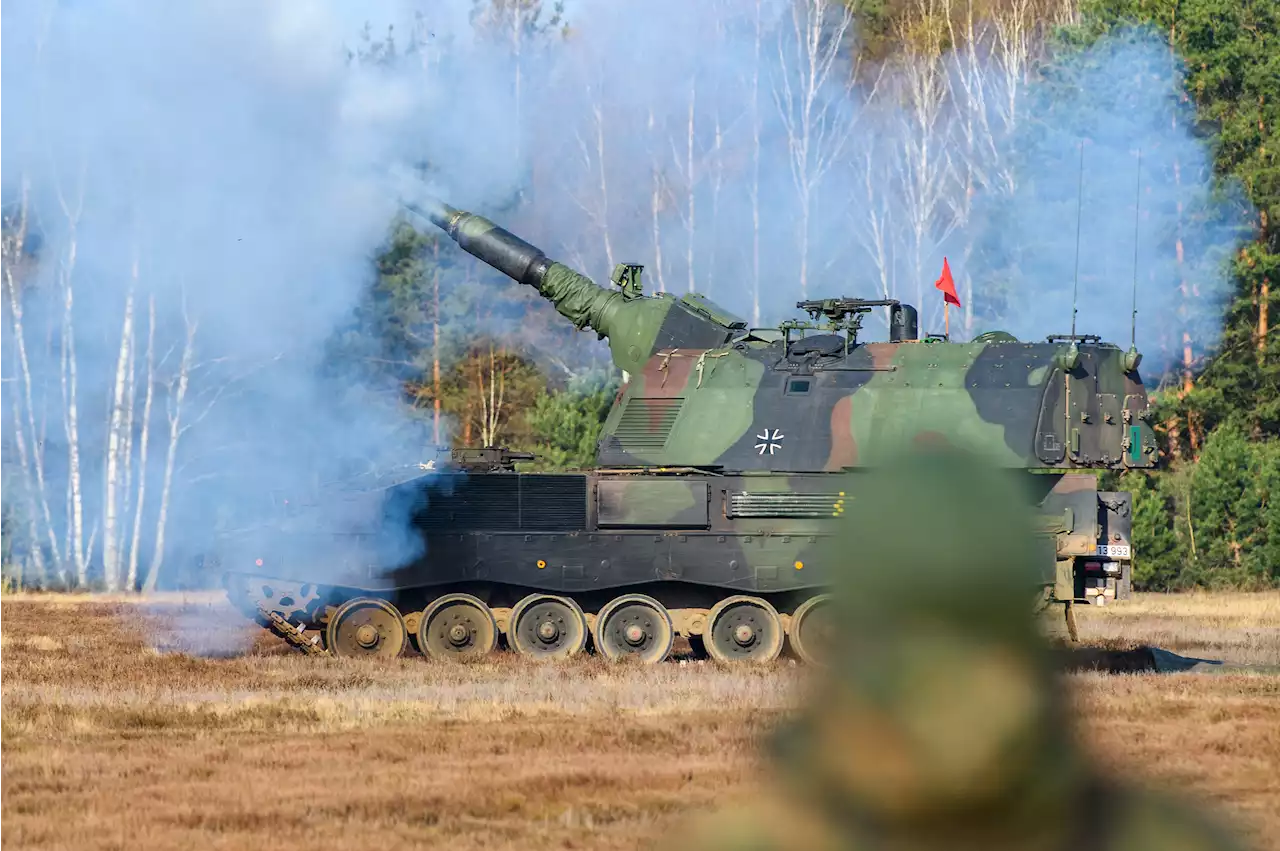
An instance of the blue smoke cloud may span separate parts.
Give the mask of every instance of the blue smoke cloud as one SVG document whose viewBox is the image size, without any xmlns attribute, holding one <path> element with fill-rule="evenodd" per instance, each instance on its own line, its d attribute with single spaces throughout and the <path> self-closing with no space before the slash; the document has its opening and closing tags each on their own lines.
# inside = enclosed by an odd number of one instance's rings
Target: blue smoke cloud
<svg viewBox="0 0 1280 851">
<path fill-rule="evenodd" d="M 154 529 L 185 342 L 193 330 L 189 385 L 181 413 L 168 546 L 176 558 L 201 550 L 218 511 L 266 511 L 270 492 L 306 492 L 361 465 L 411 465 L 422 457 L 427 434 L 393 394 L 335 383 L 320 371 L 326 344 L 358 303 L 399 200 L 425 190 L 486 214 L 602 281 L 615 261 L 643 261 L 648 285 L 679 292 L 694 287 L 752 321 L 778 321 L 805 295 L 889 295 L 919 304 L 925 330 L 941 330 L 941 301 L 931 284 L 948 255 L 967 308 L 952 320 L 956 337 L 1000 325 L 1027 339 L 1067 331 L 1079 260 L 1079 330 L 1128 343 L 1138 152 L 1142 151 L 1141 205 L 1137 220 L 1138 344 L 1153 375 L 1179 357 L 1184 330 L 1201 353 L 1213 347 L 1245 204 L 1237 191 L 1214 184 L 1210 153 L 1181 94 L 1182 71 L 1157 33 L 1130 30 L 1055 62 L 1042 80 L 1022 81 L 985 42 L 921 62 L 854 67 L 847 48 L 858 35 L 836 3 L 800 3 L 574 2 L 565 9 L 569 33 L 498 15 L 477 30 L 465 4 L 238 2 L 206 5 L 82 2 L 8 5 L 3 12 L 3 193 L 8 212 L 27 189 L 38 267 L 24 289 L 26 339 L 56 535 L 63 540 L 69 439 L 63 425 L 64 282 L 73 283 L 85 542 L 102 523 L 111 406 L 127 293 L 135 292 L 134 374 L 144 377 L 148 306 L 156 299 L 155 396 L 147 471 L 143 477 L 135 414 L 133 481 L 147 481 L 146 529 Z M 348 61 L 366 21 L 375 40 L 393 28 L 396 50 L 386 61 Z M 965 95 L 965 80 L 985 86 L 981 102 Z M 1085 151 L 1083 194 L 1078 196 L 1080 139 Z"/>
</svg>

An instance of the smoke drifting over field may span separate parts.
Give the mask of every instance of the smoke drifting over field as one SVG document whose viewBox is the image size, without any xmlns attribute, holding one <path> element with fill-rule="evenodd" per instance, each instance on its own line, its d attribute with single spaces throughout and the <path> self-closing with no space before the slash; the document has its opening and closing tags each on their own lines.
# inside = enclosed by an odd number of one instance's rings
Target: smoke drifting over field
<svg viewBox="0 0 1280 851">
<path fill-rule="evenodd" d="M 281 516 L 284 498 L 302 496 L 362 463 L 413 463 L 423 459 L 426 441 L 395 398 L 378 397 L 321 377 L 324 346 L 370 280 L 372 257 L 398 207 L 385 185 L 387 166 L 409 155 L 422 110 L 404 89 L 346 61 L 341 45 L 361 24 L 326 7 L 293 3 L 176 4 L 87 2 L 64 5 L 7 4 L 4 13 L 4 190 L 7 213 L 15 211 L 27 183 L 35 277 L 23 284 L 24 326 L 36 430 L 44 431 L 43 474 L 52 530 L 44 531 L 44 508 L 34 507 L 42 544 L 58 547 L 72 577 L 79 569 L 124 581 L 136 542 L 139 581 L 146 576 L 159 535 L 160 506 L 170 508 L 163 531 L 171 576 L 183 575 L 219 520 L 236 529 Z M 332 531 L 370 531 L 372 520 L 361 508 Z M 12 347 L 5 352 L 9 393 L 23 386 Z M 149 367 L 154 377 L 151 417 L 145 419 Z M 177 444 L 169 474 L 172 499 L 165 494 L 169 446 Z M 140 499 L 142 524 L 135 541 L 134 517 Z M 147 351 L 154 303 L 154 349 Z M 122 333 L 135 341 L 122 356 Z M 132 330 L 125 314 L 132 294 Z M 65 508 L 67 484 L 76 491 Z"/>
<path fill-rule="evenodd" d="M 945 254 L 957 274 L 966 315 L 952 316 L 953 336 L 1002 327 L 1029 338 L 1070 328 L 1080 138 L 1086 135 L 1078 329 L 1128 343 L 1137 151 L 1142 150 L 1138 343 L 1153 374 L 1180 352 L 1183 327 L 1204 347 L 1213 342 L 1238 201 L 1212 198 L 1209 152 L 1192 134 L 1176 66 L 1157 35 L 1125 34 L 1065 64 L 1047 84 L 1026 82 L 1028 54 L 997 40 L 1031 24 L 1007 21 L 959 51 L 935 50 L 926 26 L 912 53 L 881 68 L 849 60 L 858 33 L 835 2 L 573 2 L 566 11 L 569 34 L 497 3 L 474 25 L 464 3 L 83 3 L 8 5 L 4 12 L 3 192 L 7 215 L 16 211 L 27 185 L 35 276 L 19 284 L 30 395 L 12 324 L 6 328 L 6 413 L 17 403 L 28 462 L 6 461 L 6 473 L 31 481 L 33 529 L 51 561 L 125 577 L 137 542 L 140 580 L 151 561 L 167 477 L 173 490 L 164 550 L 180 560 L 200 551 L 220 510 L 261 521 L 273 509 L 270 495 L 304 492 L 361 464 L 416 463 L 429 435 L 392 395 L 324 377 L 325 347 L 356 306 L 399 199 L 429 188 L 456 205 L 489 215 L 602 281 L 616 261 L 645 262 L 648 288 L 697 289 L 755 322 L 777 321 L 804 295 L 891 295 L 920 305 L 924 329 L 941 331 L 941 299 L 932 287 Z M 394 24 L 394 54 L 359 41 L 366 20 L 376 41 Z M 146 418 L 149 352 L 155 398 Z"/>
</svg>

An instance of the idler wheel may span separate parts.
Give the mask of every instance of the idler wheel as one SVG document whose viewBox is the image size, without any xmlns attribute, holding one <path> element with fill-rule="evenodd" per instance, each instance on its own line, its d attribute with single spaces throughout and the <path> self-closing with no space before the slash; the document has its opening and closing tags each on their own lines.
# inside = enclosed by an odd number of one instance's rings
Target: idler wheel
<svg viewBox="0 0 1280 851">
<path fill-rule="evenodd" d="M 578 604 L 569 598 L 543 594 L 531 594 L 523 599 L 512 609 L 507 634 L 511 647 L 522 655 L 542 661 L 564 659 L 578 654 L 585 646 L 588 633 L 585 616 Z"/>
<path fill-rule="evenodd" d="M 442 596 L 428 606 L 421 619 L 417 636 L 418 645 L 424 654 L 436 660 L 459 661 L 483 657 L 493 651 L 496 646 L 498 634 L 497 624 L 487 604 L 472 595 L 459 593 Z"/>
<path fill-rule="evenodd" d="M 777 658 L 783 646 L 784 634 L 780 618 L 775 608 L 763 598 L 745 596 L 733 596 L 720 601 L 709 613 L 704 638 L 705 649 L 712 659 L 725 663 L 765 663 Z"/>
<path fill-rule="evenodd" d="M 348 601 L 338 608 L 330 619 L 326 629 L 326 646 L 334 656 L 364 658 L 395 658 L 401 655 L 408 641 L 408 633 L 401 615 L 395 607 L 384 600 L 368 597 L 359 597 Z"/>
<path fill-rule="evenodd" d="M 648 664 L 658 663 L 666 659 L 671 650 L 674 639 L 674 627 L 665 607 L 651 597 L 640 594 L 617 596 L 598 612 L 594 626 L 593 637 L 596 650 L 610 660 L 631 659 Z"/>
<path fill-rule="evenodd" d="M 831 600 L 831 595 L 823 594 L 805 600 L 794 612 L 791 619 L 788 635 L 790 647 L 795 656 L 806 664 L 822 667 L 829 663 L 833 630 Z"/>
</svg>

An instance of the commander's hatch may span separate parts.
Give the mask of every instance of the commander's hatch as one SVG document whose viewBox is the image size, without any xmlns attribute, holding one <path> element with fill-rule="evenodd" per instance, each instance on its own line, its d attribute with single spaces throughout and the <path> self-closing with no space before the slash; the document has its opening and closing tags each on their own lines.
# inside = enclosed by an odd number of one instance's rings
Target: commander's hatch
<svg viewBox="0 0 1280 851">
<path fill-rule="evenodd" d="M 820 333 L 796 338 L 791 341 L 787 351 L 788 358 L 795 361 L 813 358 L 842 357 L 846 350 L 847 338 L 839 334 L 829 333 Z"/>
</svg>

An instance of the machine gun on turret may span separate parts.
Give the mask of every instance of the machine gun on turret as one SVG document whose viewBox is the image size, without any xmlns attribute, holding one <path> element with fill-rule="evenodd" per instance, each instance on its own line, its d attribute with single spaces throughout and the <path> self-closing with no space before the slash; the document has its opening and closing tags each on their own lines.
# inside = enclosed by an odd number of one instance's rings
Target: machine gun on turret
<svg viewBox="0 0 1280 851">
<path fill-rule="evenodd" d="M 535 461 L 538 457 L 531 453 L 513 451 L 505 447 L 491 446 L 489 447 L 443 449 L 438 450 L 436 457 L 418 465 L 418 469 L 432 471 L 448 468 L 470 472 L 485 472 L 514 471 L 516 462 Z"/>
<path fill-rule="evenodd" d="M 795 306 L 809 314 L 811 321 L 785 320 L 780 326 L 789 348 L 790 331 L 811 329 L 846 333 L 845 354 L 857 341 L 857 336 L 862 326 L 863 316 L 876 307 L 889 307 L 890 343 L 916 339 L 918 324 L 916 309 L 910 305 L 905 305 L 895 299 L 863 299 L 842 297 L 799 301 Z M 820 323 L 820 317 L 826 320 Z"/>
<path fill-rule="evenodd" d="M 505 447 L 485 447 L 481 448 L 470 448 L 452 449 L 451 460 L 455 466 L 471 472 L 479 472 L 514 471 L 516 462 L 536 460 L 537 456 L 532 453 L 513 451 Z"/>
</svg>

